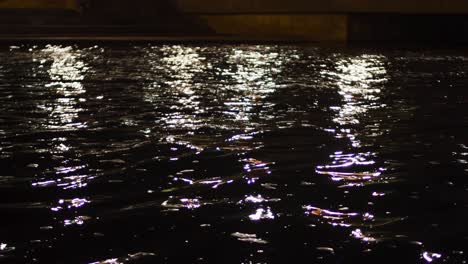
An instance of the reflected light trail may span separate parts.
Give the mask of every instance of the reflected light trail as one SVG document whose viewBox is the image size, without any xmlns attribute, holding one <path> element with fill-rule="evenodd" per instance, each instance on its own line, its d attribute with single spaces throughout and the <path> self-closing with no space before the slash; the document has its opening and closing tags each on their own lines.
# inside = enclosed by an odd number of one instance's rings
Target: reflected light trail
<svg viewBox="0 0 468 264">
<path fill-rule="evenodd" d="M 84 61 L 84 50 L 70 46 L 48 45 L 41 49 L 32 49 L 33 60 L 40 62 L 41 68 L 46 68 L 50 81 L 44 86 L 51 91 L 54 96 L 50 100 L 38 105 L 39 108 L 49 113 L 49 117 L 44 125 L 46 129 L 56 131 L 72 131 L 87 128 L 87 124 L 78 120 L 80 112 L 86 111 L 79 105 L 87 100 L 84 97 L 86 90 L 83 84 L 86 74 L 90 69 Z M 65 158 L 67 154 L 70 154 L 76 147 L 71 146 L 70 140 L 66 137 L 59 137 L 52 139 L 52 146 L 51 153 L 59 157 L 65 157 L 61 162 L 61 166 L 54 167 L 56 179 L 52 180 L 46 179 L 41 179 L 31 185 L 35 187 L 43 187 L 53 185 L 67 189 L 81 188 L 87 186 L 87 182 L 93 178 L 80 173 L 89 166 L 86 164 L 77 164 L 70 159 Z M 75 163 L 74 165 L 70 165 L 70 163 Z"/>
<path fill-rule="evenodd" d="M 79 102 L 83 102 L 85 99 L 81 97 L 86 91 L 82 83 L 89 68 L 81 59 L 81 51 L 70 46 L 66 47 L 52 45 L 48 45 L 43 49 L 36 51 L 34 54 L 35 59 L 40 61 L 41 65 L 50 65 L 48 73 L 52 81 L 44 86 L 56 90 L 57 96 L 56 101 L 51 104 L 39 105 L 39 107 L 50 112 L 50 121 L 46 128 L 53 129 L 72 129 L 85 128 L 86 124 L 76 121 L 78 114 L 85 110 L 79 107 Z"/>
<path fill-rule="evenodd" d="M 350 140 L 352 148 L 351 152 L 337 151 L 329 157 L 333 159 L 332 164 L 321 165 L 316 167 L 317 174 L 329 175 L 333 181 L 372 181 L 377 179 L 386 168 L 379 167 L 375 160 L 377 153 L 360 151 L 364 146 L 359 137 L 359 132 L 354 129 L 355 125 L 360 124 L 360 118 L 364 118 L 368 111 L 387 107 L 379 103 L 381 90 L 382 85 L 387 82 L 387 72 L 384 65 L 385 57 L 376 55 L 363 55 L 346 59 L 342 59 L 336 62 L 335 70 L 331 71 L 323 71 L 322 74 L 334 80 L 338 88 L 338 92 L 342 96 L 344 104 L 341 106 L 334 106 L 330 108 L 337 112 L 336 117 L 332 120 L 337 124 L 338 129 L 327 129 L 327 131 L 335 133 L 336 138 L 346 138 Z M 374 134 L 378 129 L 380 124 L 374 124 Z M 380 134 L 384 132 L 379 131 Z"/>
<path fill-rule="evenodd" d="M 171 103 L 176 111 L 172 111 L 161 118 L 163 123 L 170 129 L 176 129 L 183 128 L 193 130 L 202 125 L 203 121 L 198 115 L 204 111 L 200 106 L 200 96 L 196 94 L 198 85 L 194 79 L 199 74 L 211 68 L 210 64 L 205 62 L 205 58 L 200 53 L 200 48 L 175 45 L 172 46 L 154 47 L 147 49 L 146 53 L 147 60 L 150 64 L 152 74 L 157 73 L 169 77 L 162 80 L 158 80 L 144 88 L 144 94 L 145 100 L 151 103 L 161 103 L 161 98 L 170 95 Z"/>
<path fill-rule="evenodd" d="M 388 81 L 386 76 L 387 72 L 384 65 L 385 57 L 374 55 L 364 55 L 349 59 L 343 59 L 336 62 L 336 71 L 326 71 L 322 72 L 323 75 L 328 76 L 335 80 L 339 90 L 339 94 L 343 97 L 344 105 L 342 106 L 331 107 L 331 109 L 338 112 L 336 117 L 332 120 L 343 129 L 338 130 L 337 137 L 342 137 L 349 138 L 353 146 L 357 148 L 361 146 L 361 143 L 351 129 L 347 129 L 347 126 L 351 126 L 360 123 L 359 118 L 365 115 L 369 110 L 383 108 L 387 106 L 379 103 L 379 95 L 381 91 L 380 87 Z"/>
<path fill-rule="evenodd" d="M 219 88 L 222 90 L 230 90 L 234 92 L 234 96 L 230 98 L 224 103 L 228 109 L 223 113 L 246 125 L 251 121 L 253 107 L 261 102 L 269 94 L 273 93 L 277 87 L 277 85 L 274 80 L 274 74 L 281 72 L 283 62 L 280 58 L 280 54 L 276 52 L 272 52 L 267 49 L 263 50 L 239 49 L 234 49 L 228 59 L 228 63 L 233 65 L 232 70 L 224 69 L 221 74 L 225 78 L 232 78 L 234 84 Z"/>
</svg>

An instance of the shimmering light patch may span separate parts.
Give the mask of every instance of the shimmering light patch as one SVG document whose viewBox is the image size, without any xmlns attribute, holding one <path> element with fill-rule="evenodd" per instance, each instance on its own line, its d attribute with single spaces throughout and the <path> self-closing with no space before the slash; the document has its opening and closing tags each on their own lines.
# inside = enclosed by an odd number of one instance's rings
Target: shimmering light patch
<svg viewBox="0 0 468 264">
<path fill-rule="evenodd" d="M 378 177 L 382 173 L 378 172 L 373 173 L 371 172 L 351 173 L 338 172 L 322 171 L 317 170 L 316 172 L 320 174 L 323 174 L 332 176 L 332 180 L 335 181 L 340 181 L 344 180 L 351 181 L 362 181 L 371 179 L 373 177 Z"/>
<path fill-rule="evenodd" d="M 382 85 L 387 82 L 387 72 L 384 64 L 385 56 L 364 55 L 347 59 L 343 59 L 336 62 L 336 67 L 335 71 L 324 71 L 322 74 L 329 77 L 335 81 L 340 93 L 343 98 L 344 105 L 331 107 L 330 109 L 337 112 L 337 116 L 333 120 L 337 125 L 337 129 L 326 129 L 330 132 L 335 133 L 337 138 L 346 138 L 350 140 L 353 148 L 358 149 L 362 147 L 362 143 L 357 132 L 352 127 L 360 123 L 360 118 L 364 116 L 369 110 L 383 108 L 386 106 L 378 103 Z M 346 153 L 341 151 L 331 154 L 332 164 L 317 166 L 317 173 L 321 174 L 330 175 L 332 180 L 337 181 L 371 181 L 380 176 L 385 169 L 376 167 L 374 159 L 377 153 L 363 152 Z M 379 130 L 380 125 L 376 122 L 372 127 L 372 131 L 373 135 L 384 133 Z"/>
<path fill-rule="evenodd" d="M 75 199 L 66 200 L 62 199 L 60 199 L 57 206 L 51 208 L 52 211 L 59 211 L 65 208 L 69 209 L 74 208 L 78 208 L 90 203 L 90 201 L 86 199 L 75 198 Z"/>
<path fill-rule="evenodd" d="M 336 80 L 336 83 L 339 89 L 339 93 L 343 96 L 345 103 L 342 107 L 335 107 L 339 112 L 337 117 L 334 120 L 338 125 L 359 124 L 359 115 L 366 113 L 369 109 L 385 107 L 385 105 L 381 105 L 377 103 L 379 98 L 378 95 L 381 91 L 379 86 L 387 81 L 387 72 L 384 66 L 385 57 L 372 55 L 363 55 L 355 58 L 345 59 L 336 62 L 336 71 L 326 71 L 322 72 L 323 75 L 328 76 Z M 353 144 L 360 145 L 357 141 Z"/>
<path fill-rule="evenodd" d="M 461 165 L 465 167 L 465 171 L 468 172 L 468 146 L 467 146 L 464 144 L 459 144 L 458 146 L 460 147 L 459 151 L 456 151 L 452 152 L 452 154 L 456 162 Z"/>
<path fill-rule="evenodd" d="M 319 251 L 326 252 L 331 254 L 335 254 L 335 250 L 333 248 L 327 247 L 317 247 L 316 249 Z"/>
<path fill-rule="evenodd" d="M 240 161 L 245 163 L 244 170 L 246 173 L 246 178 L 249 183 L 254 183 L 258 177 L 260 177 L 271 174 L 271 171 L 269 165 L 274 164 L 274 163 L 265 162 L 263 161 L 252 158 L 247 158 L 249 159 L 244 159 Z"/>
<path fill-rule="evenodd" d="M 268 244 L 268 241 L 258 238 L 256 234 L 252 234 L 236 232 L 230 235 L 236 238 L 240 241 L 252 243 L 261 244 Z"/>
<path fill-rule="evenodd" d="M 70 219 L 64 220 L 64 226 L 78 225 L 82 225 L 86 222 L 92 219 L 91 217 L 87 216 L 78 216 L 73 219 Z"/>
<path fill-rule="evenodd" d="M 199 55 L 200 48 L 194 47 L 190 47 L 178 45 L 171 46 L 165 46 L 161 48 L 162 53 L 163 51 L 164 57 L 160 60 L 164 63 L 174 72 L 179 75 L 174 79 L 180 80 L 189 80 L 193 77 L 196 72 L 200 72 L 204 66 L 204 61 L 207 59 Z M 181 83 L 169 83 L 172 85 Z M 193 92 L 185 91 L 191 94 Z"/>
<path fill-rule="evenodd" d="M 33 182 L 32 185 L 34 187 L 45 187 L 49 186 L 56 185 L 56 181 L 52 180 L 45 180 L 43 181 Z"/>
<path fill-rule="evenodd" d="M 183 147 L 185 147 L 192 150 L 197 151 L 197 153 L 198 153 L 204 150 L 204 148 L 199 146 L 194 145 L 192 142 L 180 139 L 181 138 L 171 135 L 169 136 L 168 136 L 164 139 L 169 143 L 174 144 Z"/>
<path fill-rule="evenodd" d="M 275 219 L 275 216 L 269 207 L 266 210 L 262 208 L 258 208 L 254 214 L 249 215 L 249 219 L 253 221 L 257 221 L 265 219 Z"/>
<path fill-rule="evenodd" d="M 55 167 L 55 175 L 62 177 L 52 180 L 43 179 L 32 183 L 32 187 L 46 187 L 55 185 L 64 189 L 73 189 L 82 188 L 87 186 L 88 182 L 97 176 L 82 175 L 78 174 L 81 170 L 86 168 L 85 164 L 80 166 L 60 167 Z"/>
<path fill-rule="evenodd" d="M 378 241 L 374 238 L 369 236 L 364 235 L 360 229 L 356 229 L 352 231 L 351 235 L 356 238 L 362 240 L 364 242 L 373 242 Z"/>
<path fill-rule="evenodd" d="M 364 215 L 363 213 L 363 219 L 366 220 L 372 220 L 376 217 L 374 215 L 369 213 L 365 213 Z"/>
<path fill-rule="evenodd" d="M 255 196 L 253 195 L 247 195 L 246 198 L 238 202 L 241 203 L 260 203 L 277 202 L 281 200 L 282 199 L 275 199 L 277 198 L 268 199 L 261 196 L 263 195 L 259 195 Z"/>
<path fill-rule="evenodd" d="M 191 185 L 194 184 L 194 181 L 190 179 L 179 177 L 181 178 L 177 177 L 176 177 L 172 180 L 176 181 L 180 181 L 179 180 L 183 182 L 187 183 Z M 209 183 L 216 183 L 220 181 L 218 181 L 212 181 Z"/>
<path fill-rule="evenodd" d="M 425 261 L 429 262 L 429 263 L 434 261 L 434 260 L 442 258 L 442 255 L 441 254 L 428 252 L 427 251 L 422 253 L 422 257 Z"/>
<path fill-rule="evenodd" d="M 274 81 L 274 75 L 280 72 L 285 60 L 293 58 L 293 56 L 284 56 L 280 53 L 272 51 L 271 47 L 240 47 L 233 50 L 224 58 L 219 58 L 219 61 L 207 57 L 206 48 L 177 45 L 167 45 L 162 47 L 156 46 L 146 49 L 146 60 L 150 63 L 151 71 L 170 77 L 153 83 L 145 87 L 145 99 L 149 102 L 159 105 L 171 105 L 171 111 L 163 111 L 161 118 L 156 121 L 160 125 L 172 130 L 186 129 L 191 131 L 182 136 L 186 138 L 196 133 L 197 129 L 205 127 L 209 123 L 213 128 L 213 121 L 222 118 L 229 120 L 222 125 L 222 129 L 243 129 L 246 134 L 240 134 L 227 140 L 239 149 L 243 148 L 242 144 L 251 147 L 246 143 L 241 142 L 253 139 L 251 132 L 255 133 L 251 122 L 251 117 L 258 114 L 254 107 L 274 107 L 263 100 L 276 89 L 277 85 Z M 214 97 L 215 103 L 224 107 L 214 108 L 202 99 L 209 95 L 203 95 L 199 92 L 207 89 L 204 85 L 205 81 L 198 80 L 200 75 L 206 74 L 206 72 L 213 72 L 217 75 L 212 78 L 219 78 L 222 83 L 214 89 L 210 89 L 210 93 L 217 93 Z M 227 65 L 217 68 L 219 62 Z M 212 115 L 218 112 L 224 117 Z M 206 142 L 213 141 L 207 138 Z"/>
<path fill-rule="evenodd" d="M 125 263 L 120 261 L 116 258 L 111 258 L 113 259 L 108 259 L 103 261 L 93 262 L 89 264 L 123 264 Z"/>
<path fill-rule="evenodd" d="M 337 152 L 329 157 L 334 158 L 334 160 L 332 164 L 323 166 L 319 166 L 316 168 L 321 169 L 339 168 L 343 168 L 350 167 L 356 165 L 372 165 L 376 162 L 372 160 L 368 160 L 368 158 L 373 156 L 375 154 L 371 153 L 359 153 L 355 154 L 353 153 L 347 154 L 343 154 L 343 152 Z"/>
<path fill-rule="evenodd" d="M 62 153 L 66 152 L 70 150 L 70 147 L 62 143 L 58 145 L 57 144 L 56 149 L 58 153 Z"/>
<path fill-rule="evenodd" d="M 0 253 L 4 253 L 9 252 L 15 250 L 15 247 L 8 246 L 8 244 L 4 243 L 0 243 Z"/>
<path fill-rule="evenodd" d="M 250 140 L 254 138 L 252 137 L 256 134 L 258 134 L 258 132 L 254 132 L 245 134 L 239 134 L 231 137 L 225 141 L 231 142 L 229 141 L 233 141 Z"/>
<path fill-rule="evenodd" d="M 80 95 L 84 94 L 86 91 L 82 83 L 89 68 L 85 64 L 81 58 L 82 54 L 80 49 L 76 49 L 70 46 L 66 47 L 53 45 L 48 45 L 45 49 L 34 51 L 35 60 L 39 60 L 43 65 L 51 61 L 52 62 L 48 71 L 52 82 L 45 86 L 55 90 L 59 96 L 54 103 L 49 103 L 37 106 L 41 109 L 50 112 L 50 119 L 47 127 L 53 129 L 74 129 L 87 127 L 83 123 L 75 121 L 79 113 L 83 111 L 78 105 L 80 101 Z"/>
<path fill-rule="evenodd" d="M 255 203 L 262 203 L 268 200 L 264 198 L 260 195 L 256 196 L 257 197 L 253 196 L 250 196 L 246 197 L 244 201 L 246 202 Z"/>
<path fill-rule="evenodd" d="M 235 72 L 229 72 L 225 71 L 224 75 L 233 77 L 239 84 L 237 88 L 244 89 L 248 89 L 250 85 L 259 86 L 263 86 L 263 93 L 267 93 L 272 92 L 275 85 L 274 79 L 272 78 L 271 73 L 277 73 L 281 72 L 281 67 L 284 61 L 280 59 L 280 54 L 276 52 L 271 52 L 266 49 L 261 50 L 249 49 L 234 49 L 232 54 L 229 58 L 229 62 L 238 66 L 237 71 Z"/>
<path fill-rule="evenodd" d="M 220 72 L 224 79 L 233 79 L 232 84 L 225 86 L 221 89 L 225 92 L 229 92 L 234 95 L 224 102 L 226 110 L 222 113 L 235 120 L 239 124 L 248 125 L 254 113 L 253 108 L 257 105 L 261 104 L 264 98 L 275 91 L 278 85 L 275 83 L 274 74 L 280 73 L 285 62 L 284 58 L 280 53 L 270 51 L 270 47 L 264 47 L 260 48 L 235 48 L 226 60 L 233 67 L 224 69 Z"/>
<path fill-rule="evenodd" d="M 147 60 L 152 62 L 153 71 L 162 72 L 171 78 L 165 81 L 163 85 L 169 87 L 168 93 L 174 94 L 175 98 L 174 107 L 179 111 L 175 111 L 165 114 L 162 121 L 166 127 L 173 129 L 182 128 L 191 129 L 195 129 L 203 124 L 203 120 L 197 113 L 203 113 L 204 110 L 200 108 L 200 97 L 194 95 L 197 88 L 194 80 L 198 74 L 211 68 L 210 64 L 206 62 L 206 58 L 200 54 L 201 48 L 176 45 L 171 46 L 155 47 L 148 49 Z M 160 95 L 159 91 L 161 84 L 157 82 L 145 88 L 145 99 L 149 102 L 156 102 L 160 100 Z"/>
<path fill-rule="evenodd" d="M 180 198 L 172 197 L 168 200 L 165 201 L 160 205 L 166 208 L 177 210 L 182 208 L 189 209 L 196 209 L 202 206 L 202 205 L 206 205 L 208 203 L 203 203 L 197 198 L 190 199 L 188 198 Z"/>
<path fill-rule="evenodd" d="M 351 218 L 355 218 L 359 216 L 359 214 L 353 212 L 349 213 L 333 211 L 316 207 L 310 206 L 305 206 L 306 214 L 307 215 L 309 215 L 319 217 L 323 219 L 329 224 L 333 226 L 349 227 L 352 225 L 349 221 L 345 221 Z"/>
<path fill-rule="evenodd" d="M 337 212 L 329 210 L 311 206 L 307 206 L 306 209 L 307 210 L 309 214 L 320 216 L 324 216 L 324 218 L 328 218 L 332 219 L 337 218 L 342 219 L 344 218 L 357 216 L 360 214 L 356 213 L 347 213 Z"/>
<path fill-rule="evenodd" d="M 49 70 L 50 75 L 52 80 L 63 81 L 80 81 L 84 79 L 83 71 L 84 73 L 89 69 L 80 58 L 81 54 L 79 49 L 75 49 L 71 46 L 65 47 L 53 45 L 47 45 L 45 49 L 41 50 L 39 55 L 43 60 L 40 62 L 47 62 L 47 60 L 52 59 L 52 64 Z M 72 84 L 81 87 L 81 84 L 77 82 Z"/>
<path fill-rule="evenodd" d="M 339 211 L 334 211 L 320 208 L 312 206 L 304 206 L 305 214 L 318 219 L 320 223 L 325 223 L 331 225 L 335 227 L 345 227 L 347 228 L 352 226 L 372 228 L 376 226 L 382 226 L 391 224 L 405 219 L 406 218 L 394 217 L 377 217 L 373 214 L 368 212 L 364 213 L 349 212 L 349 208 L 345 207 L 339 209 Z M 369 241 L 374 240 L 367 236 L 362 237 Z"/>
<path fill-rule="evenodd" d="M 331 164 L 317 166 L 316 171 L 318 174 L 329 175 L 333 181 L 368 181 L 373 180 L 381 175 L 385 170 L 384 168 L 379 168 L 375 169 L 375 161 L 373 160 L 376 155 L 377 154 L 368 152 L 366 153 L 345 153 L 341 152 L 336 152 L 330 156 L 333 160 Z"/>
<path fill-rule="evenodd" d="M 57 186 L 61 187 L 64 189 L 73 189 L 82 188 L 87 186 L 89 181 L 95 178 L 95 176 L 83 175 L 74 175 L 72 176 L 68 176 L 58 180 Z"/>
<path fill-rule="evenodd" d="M 59 167 L 55 168 L 57 174 L 67 174 L 78 171 L 79 170 L 83 169 L 87 166 L 83 165 L 81 165 L 79 166 L 61 167 Z"/>
</svg>

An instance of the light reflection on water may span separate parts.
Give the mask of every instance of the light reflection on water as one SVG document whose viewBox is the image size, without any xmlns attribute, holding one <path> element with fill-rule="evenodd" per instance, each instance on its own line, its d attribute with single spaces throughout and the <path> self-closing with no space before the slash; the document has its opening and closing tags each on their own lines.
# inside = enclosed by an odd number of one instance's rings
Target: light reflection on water
<svg viewBox="0 0 468 264">
<path fill-rule="evenodd" d="M 372 181 L 376 177 L 380 176 L 382 172 L 386 169 L 382 167 L 376 169 L 376 163 L 374 159 L 379 154 L 372 152 L 361 152 L 362 144 L 359 133 L 354 127 L 360 124 L 360 119 L 366 117 L 367 112 L 371 110 L 377 111 L 381 111 L 387 106 L 379 101 L 379 95 L 388 78 L 384 64 L 386 59 L 384 56 L 370 55 L 364 55 L 349 59 L 343 59 L 336 62 L 336 66 L 334 70 L 323 71 L 322 74 L 329 76 L 335 81 L 338 88 L 338 92 L 343 98 L 344 105 L 340 106 L 333 106 L 331 109 L 338 112 L 333 120 L 337 125 L 333 130 L 338 138 L 346 138 L 350 140 L 352 148 L 350 153 L 341 151 L 336 152 L 330 156 L 333 160 L 332 164 L 317 167 L 318 174 L 326 174 L 331 176 L 333 180 L 340 181 Z M 379 121 L 373 124 L 372 134 L 383 134 L 379 128 Z"/>
<path fill-rule="evenodd" d="M 0 51 L 0 70 L 0 108 L 0 166 L 1 209 L 12 215 L 0 221 L 3 227 L 0 254 L 15 259 L 68 262 L 71 258 L 84 263 L 128 263 L 149 259 L 173 263 L 220 262 L 226 249 L 238 248 L 231 258 L 235 264 L 244 261 L 271 263 L 276 262 L 275 252 L 282 252 L 285 259 L 305 257 L 326 263 L 335 263 L 339 259 L 377 261 L 393 257 L 400 261 L 457 261 L 465 256 L 460 253 L 461 229 L 466 231 L 466 138 L 459 128 L 466 126 L 466 92 L 452 87 L 467 85 L 463 73 L 468 67 L 464 56 L 441 56 L 424 59 L 425 65 L 418 64 L 420 55 L 397 51 L 375 51 L 279 46 L 217 45 L 201 47 L 187 45 L 95 46 L 89 47 L 48 45 L 44 46 L 23 46 Z M 421 98 L 420 86 L 432 92 L 431 98 Z M 449 89 L 445 92 L 432 86 L 442 80 Z M 24 214 L 35 216 L 34 221 L 20 222 Z M 438 66 L 442 60 L 447 70 L 445 79 Z M 441 110 L 454 118 L 450 119 L 437 115 Z M 440 233 L 454 234 L 448 241 Z M 444 217 L 448 211 L 461 217 Z M 72 248 L 81 248 L 80 256 Z"/>
<path fill-rule="evenodd" d="M 86 128 L 86 125 L 76 121 L 79 113 L 83 111 L 77 104 L 85 99 L 79 97 L 86 92 L 82 82 L 88 68 L 83 61 L 79 60 L 81 55 L 79 50 L 75 50 L 71 47 L 65 47 L 48 45 L 47 47 L 39 50 L 33 54 L 33 60 L 38 61 L 42 66 L 47 67 L 45 64 L 49 64 L 48 74 L 50 79 L 49 83 L 44 84 L 45 88 L 48 88 L 58 94 L 57 101 L 51 104 L 38 105 L 38 107 L 50 112 L 50 120 L 46 128 L 55 129 Z"/>
</svg>

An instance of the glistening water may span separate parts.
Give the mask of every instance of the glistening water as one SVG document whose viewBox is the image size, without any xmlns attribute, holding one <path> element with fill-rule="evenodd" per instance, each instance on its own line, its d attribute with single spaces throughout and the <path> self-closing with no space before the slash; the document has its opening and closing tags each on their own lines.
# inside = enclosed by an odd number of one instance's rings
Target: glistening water
<svg viewBox="0 0 468 264">
<path fill-rule="evenodd" d="M 468 53 L 463 49 L 369 48 L 256 45 L 101 45 L 33 45 L 1 46 L 0 55 L 0 262 L 11 263 L 367 263 L 466 263 L 468 256 Z"/>
</svg>

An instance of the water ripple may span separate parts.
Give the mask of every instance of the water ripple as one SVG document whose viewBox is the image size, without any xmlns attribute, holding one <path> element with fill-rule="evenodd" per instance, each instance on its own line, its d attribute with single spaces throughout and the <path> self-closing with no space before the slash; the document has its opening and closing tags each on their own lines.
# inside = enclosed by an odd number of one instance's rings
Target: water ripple
<svg viewBox="0 0 468 264">
<path fill-rule="evenodd" d="M 154 45 L 150 44 L 52 45 L 25 45 L 0 47 L 0 207 L 3 216 L 0 220 L 0 260 L 15 263 L 120 263 L 151 262 L 172 263 L 225 262 L 242 263 L 299 262 L 305 259 L 322 263 L 355 262 L 462 263 L 466 256 L 463 247 L 466 243 L 467 167 L 466 117 L 468 60 L 464 50 L 420 50 L 388 48 L 323 47 L 267 45 Z"/>
</svg>

